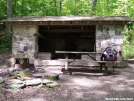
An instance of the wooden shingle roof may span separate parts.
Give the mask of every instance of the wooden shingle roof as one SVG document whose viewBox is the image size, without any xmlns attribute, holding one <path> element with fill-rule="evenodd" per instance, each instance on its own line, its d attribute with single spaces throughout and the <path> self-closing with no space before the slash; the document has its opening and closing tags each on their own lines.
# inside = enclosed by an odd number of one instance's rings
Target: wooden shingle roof
<svg viewBox="0 0 134 101">
<path fill-rule="evenodd" d="M 9 18 L 1 21 L 4 22 L 8 22 L 6 23 L 11 22 L 37 22 L 44 21 L 42 22 L 55 21 L 99 21 L 97 22 L 102 21 L 102 22 L 113 21 L 113 22 L 116 21 L 114 22 L 119 21 L 123 22 L 121 21 L 129 22 L 134 21 L 133 19 L 127 16 L 103 16 L 105 17 L 99 16 L 58 16 L 60 17 L 56 16 L 57 17 L 53 16 L 48 16 L 44 17 L 17 17 Z"/>
<path fill-rule="evenodd" d="M 1 21 L 4 22 L 5 22 L 10 25 L 105 25 L 109 24 L 114 25 L 125 25 L 129 23 L 129 22 L 133 22 L 134 20 L 131 18 L 127 16 L 104 16 L 106 17 L 100 16 L 47 16 L 43 17 L 17 17 L 9 18 Z"/>
</svg>

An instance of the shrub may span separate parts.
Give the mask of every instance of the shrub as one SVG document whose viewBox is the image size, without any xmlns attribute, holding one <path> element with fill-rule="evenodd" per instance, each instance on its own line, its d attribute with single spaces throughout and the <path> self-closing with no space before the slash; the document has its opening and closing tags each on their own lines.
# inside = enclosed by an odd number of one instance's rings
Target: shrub
<svg viewBox="0 0 134 101">
<path fill-rule="evenodd" d="M 1 35 L 0 40 L 0 52 L 4 52 L 11 51 L 12 46 L 12 42 L 11 33 L 6 31 L 0 31 L 0 37 Z"/>
</svg>

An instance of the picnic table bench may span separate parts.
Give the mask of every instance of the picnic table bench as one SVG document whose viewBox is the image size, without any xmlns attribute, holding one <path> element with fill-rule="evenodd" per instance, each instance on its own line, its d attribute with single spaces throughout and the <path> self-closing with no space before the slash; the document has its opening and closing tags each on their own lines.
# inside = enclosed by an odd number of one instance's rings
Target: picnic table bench
<svg viewBox="0 0 134 101">
<path fill-rule="evenodd" d="M 62 71 L 69 71 L 71 75 L 72 72 L 69 70 L 74 70 L 72 68 L 68 68 L 69 64 L 72 62 L 81 62 L 82 61 L 92 63 L 98 63 L 100 66 L 100 71 L 102 71 L 103 66 L 105 68 L 104 73 L 107 73 L 107 68 L 109 68 L 105 65 L 108 63 L 114 64 L 115 63 L 120 63 L 120 61 L 103 61 L 101 57 L 102 55 L 102 53 L 98 52 L 81 52 L 67 51 L 55 51 L 55 53 L 60 54 L 64 54 L 65 55 L 65 59 L 60 60 L 60 61 L 64 61 L 65 63 L 65 68 L 62 69 Z M 69 59 L 68 56 L 70 54 L 78 54 L 87 55 L 93 59 L 91 60 L 83 60 Z M 97 53 L 100 57 L 100 60 L 96 60 L 96 58 L 92 57 L 92 55 L 96 55 Z M 114 67 L 113 70 L 114 72 Z"/>
</svg>

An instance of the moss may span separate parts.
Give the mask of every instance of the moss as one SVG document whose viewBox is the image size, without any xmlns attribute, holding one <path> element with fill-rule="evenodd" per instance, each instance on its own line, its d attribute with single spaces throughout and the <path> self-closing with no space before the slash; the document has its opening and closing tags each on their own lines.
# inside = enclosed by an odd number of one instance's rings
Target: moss
<svg viewBox="0 0 134 101">
<path fill-rule="evenodd" d="M 19 87 L 11 87 L 11 90 L 17 91 L 22 89 Z"/>
<path fill-rule="evenodd" d="M 59 89 L 61 86 L 62 85 L 56 85 L 52 83 L 53 84 L 46 84 L 42 86 L 43 88 L 47 89 L 47 88 L 55 90 Z"/>
<path fill-rule="evenodd" d="M 32 77 L 32 72 L 30 71 L 21 71 L 19 75 L 21 77 Z"/>
<path fill-rule="evenodd" d="M 47 76 L 47 79 L 50 80 L 54 81 L 55 80 L 59 80 L 59 75 L 55 75 L 57 76 Z"/>
</svg>

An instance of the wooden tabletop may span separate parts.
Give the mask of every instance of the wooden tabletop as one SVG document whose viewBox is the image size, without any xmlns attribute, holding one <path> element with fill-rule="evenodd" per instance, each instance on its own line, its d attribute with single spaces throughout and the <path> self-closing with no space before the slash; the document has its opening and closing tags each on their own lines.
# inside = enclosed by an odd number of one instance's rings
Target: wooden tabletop
<svg viewBox="0 0 134 101">
<path fill-rule="evenodd" d="M 70 54 L 102 54 L 99 52 L 82 52 L 76 51 L 78 52 L 74 51 L 55 51 L 55 53 L 59 53 Z"/>
</svg>

